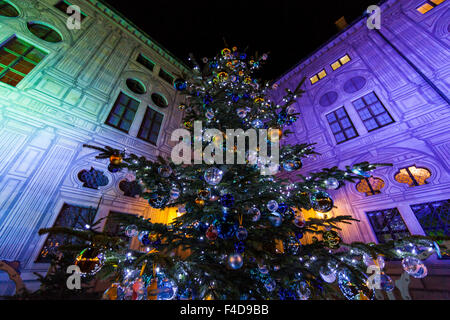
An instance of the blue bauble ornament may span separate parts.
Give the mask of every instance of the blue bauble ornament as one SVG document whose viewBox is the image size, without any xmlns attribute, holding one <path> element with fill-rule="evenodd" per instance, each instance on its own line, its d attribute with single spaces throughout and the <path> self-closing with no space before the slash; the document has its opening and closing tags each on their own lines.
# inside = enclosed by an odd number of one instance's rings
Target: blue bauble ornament
<svg viewBox="0 0 450 320">
<path fill-rule="evenodd" d="M 243 258 L 240 253 L 235 253 L 230 255 L 229 254 L 227 261 L 228 259 L 228 264 L 231 268 L 235 270 L 241 268 L 243 264 Z"/>
<path fill-rule="evenodd" d="M 241 226 L 237 229 L 236 234 L 236 236 L 238 240 L 242 241 L 246 239 L 248 236 L 248 231 L 242 226 Z"/>
<path fill-rule="evenodd" d="M 233 207 L 234 203 L 234 197 L 230 194 L 226 194 L 222 196 L 221 197 L 220 201 L 223 207 L 229 208 Z"/>
<path fill-rule="evenodd" d="M 142 244 L 146 246 L 151 244 L 151 240 L 149 238 L 149 234 L 146 234 L 142 236 L 141 240 Z"/>
<path fill-rule="evenodd" d="M 269 220 L 274 227 L 279 227 L 282 223 L 282 215 L 277 212 L 272 212 L 269 216 Z"/>
<path fill-rule="evenodd" d="M 170 190 L 170 198 L 174 200 L 178 199 L 180 195 L 181 192 L 179 188 L 175 187 Z"/>
<path fill-rule="evenodd" d="M 206 170 L 204 174 L 204 178 L 207 183 L 211 185 L 216 185 L 220 183 L 223 177 L 223 171 L 215 167 L 211 167 L 207 169 Z"/>
<path fill-rule="evenodd" d="M 277 210 L 278 208 L 278 203 L 274 200 L 272 200 L 267 203 L 267 207 L 269 210 L 269 211 L 273 212 Z"/>
<path fill-rule="evenodd" d="M 179 78 L 174 81 L 174 88 L 178 91 L 184 91 L 187 87 L 187 82 L 184 80 L 180 78 Z"/>
<path fill-rule="evenodd" d="M 297 170 L 301 168 L 302 168 L 302 163 L 300 159 L 293 159 L 289 160 L 283 161 L 282 165 L 284 170 L 290 172 Z"/>
<path fill-rule="evenodd" d="M 283 215 L 285 214 L 289 207 L 284 203 L 280 203 L 279 205 L 278 203 L 278 209 L 276 211 Z"/>
<path fill-rule="evenodd" d="M 295 232 L 296 239 L 301 240 L 304 236 L 305 235 L 301 232 Z"/>
<path fill-rule="evenodd" d="M 263 275 L 267 275 L 269 272 L 269 270 L 266 265 L 258 265 L 258 268 L 259 272 Z"/>
<path fill-rule="evenodd" d="M 172 173 L 172 171 L 171 167 L 167 165 L 164 165 L 160 167 L 159 166 L 158 171 L 159 175 L 164 178 L 168 178 Z"/>
<path fill-rule="evenodd" d="M 244 108 L 238 108 L 236 111 L 237 114 L 239 118 L 245 118 L 247 114 L 247 110 Z"/>
<path fill-rule="evenodd" d="M 175 282 L 167 278 L 161 278 L 161 280 L 158 276 L 157 286 L 158 288 L 157 295 L 157 299 L 160 300 L 171 300 L 175 297 L 178 290 L 178 288 L 175 283 Z"/>
<path fill-rule="evenodd" d="M 131 238 L 137 236 L 139 234 L 138 227 L 135 225 L 130 225 L 126 227 L 125 232 L 126 236 L 131 237 Z"/>
<path fill-rule="evenodd" d="M 330 177 L 324 181 L 324 185 L 326 189 L 335 190 L 339 188 L 340 184 L 338 180 L 336 178 Z"/>
<path fill-rule="evenodd" d="M 383 290 L 387 292 L 391 292 L 393 291 L 395 287 L 394 282 L 391 277 L 383 273 L 379 275 L 380 286 L 381 290 Z"/>
<path fill-rule="evenodd" d="M 360 167 L 357 166 L 353 167 L 352 172 L 357 175 L 364 176 L 362 177 L 369 178 L 371 175 L 370 174 L 364 171 L 363 171 Z"/>
<path fill-rule="evenodd" d="M 256 119 L 252 121 L 251 124 L 253 128 L 259 129 L 264 127 L 264 123 L 259 119 Z"/>
<path fill-rule="evenodd" d="M 259 209 L 255 207 L 253 207 L 249 209 L 247 213 L 248 214 L 252 216 L 252 221 L 255 222 L 259 221 L 260 217 L 261 217 L 261 213 Z"/>
<path fill-rule="evenodd" d="M 406 272 L 411 276 L 415 278 L 423 278 L 428 275 L 427 274 L 427 268 L 423 262 L 419 259 L 415 257 L 411 256 L 407 256 L 409 257 L 405 257 L 402 261 L 402 266 L 405 272 Z"/>
<path fill-rule="evenodd" d="M 205 115 L 206 118 L 210 120 L 214 118 L 214 111 L 212 109 L 208 109 Z"/>
<path fill-rule="evenodd" d="M 239 253 L 243 253 L 245 250 L 245 245 L 243 241 L 238 241 L 240 242 L 235 243 L 234 248 L 235 246 L 235 252 Z"/>
</svg>

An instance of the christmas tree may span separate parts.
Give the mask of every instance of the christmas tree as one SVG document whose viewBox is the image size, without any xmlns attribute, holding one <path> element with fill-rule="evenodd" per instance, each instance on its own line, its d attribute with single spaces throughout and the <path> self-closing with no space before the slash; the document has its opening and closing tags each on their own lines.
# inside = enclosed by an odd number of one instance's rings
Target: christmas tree
<svg viewBox="0 0 450 320">
<path fill-rule="evenodd" d="M 279 141 L 291 134 L 288 128 L 300 117 L 293 104 L 302 93 L 302 82 L 288 90 L 281 102 L 270 100 L 270 90 L 278 90 L 277 86 L 257 80 L 255 75 L 268 58 L 268 54 L 249 56 L 235 48 L 225 49 L 211 60 L 204 58 L 201 65 L 191 56 L 193 74 L 180 76 L 174 83 L 175 89 L 185 96 L 185 102 L 178 107 L 185 112 L 183 127 L 176 139 L 171 159 L 159 157 L 157 161 L 106 146 L 85 145 L 98 151 L 97 158 L 110 160 L 109 171 L 129 170 L 134 173 L 138 192 L 154 208 L 178 207 L 179 216 L 169 225 L 157 224 L 137 216 L 120 217 L 124 233 L 117 236 L 137 237 L 147 250 L 134 251 L 109 239 L 113 236 L 92 229 L 74 232 L 84 234 L 86 249 L 75 259 L 83 273 L 91 274 L 102 266 L 99 276 L 114 276 L 115 282 L 104 294 L 105 299 L 326 299 L 330 298 L 373 299 L 375 294 L 366 274 L 368 265 L 378 265 L 382 270 L 383 258 L 403 258 L 404 269 L 414 277 L 426 276 L 426 267 L 416 256 L 424 250 L 440 251 L 436 241 L 444 239 L 414 236 L 382 244 L 343 243 L 338 233 L 340 224 L 358 223 L 350 216 L 304 218 L 303 211 L 312 209 L 320 213 L 330 212 L 334 205 L 328 191 L 370 176 L 370 172 L 383 164 L 362 163 L 341 169 L 336 167 L 306 174 L 302 170 L 302 159 L 316 154 L 313 144 L 279 145 Z M 381 272 L 378 279 L 382 289 L 389 290 L 393 280 Z M 299 176 L 295 182 L 280 178 L 277 174 L 284 171 Z M 69 230 L 46 229 L 40 232 L 76 234 Z M 303 241 L 308 233 L 311 241 Z"/>
</svg>

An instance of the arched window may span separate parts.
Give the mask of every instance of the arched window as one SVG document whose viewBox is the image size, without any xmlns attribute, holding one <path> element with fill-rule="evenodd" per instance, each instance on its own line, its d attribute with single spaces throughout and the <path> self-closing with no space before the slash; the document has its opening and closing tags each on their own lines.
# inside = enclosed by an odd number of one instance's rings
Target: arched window
<svg viewBox="0 0 450 320">
<path fill-rule="evenodd" d="M 103 171 L 101 171 L 97 170 L 92 167 L 89 171 L 85 170 L 83 170 L 78 173 L 78 177 L 80 181 L 84 183 L 83 187 L 94 189 L 99 189 L 97 188 L 101 186 L 105 186 L 109 183 L 109 179 L 104 175 Z"/>
<path fill-rule="evenodd" d="M 151 96 L 151 98 L 154 104 L 157 106 L 161 108 L 167 108 L 168 106 L 168 104 L 166 100 L 162 95 L 155 93 L 154 92 Z"/>
<path fill-rule="evenodd" d="M 409 166 L 411 167 L 404 168 L 399 170 L 399 171 L 395 176 L 395 180 L 400 183 L 404 183 L 409 185 L 411 187 L 417 186 L 424 185 L 428 183 L 426 180 L 431 176 L 431 171 L 425 168 L 419 168 L 415 166 Z"/>
<path fill-rule="evenodd" d="M 129 78 L 129 79 L 126 80 L 126 84 L 129 89 L 133 92 L 139 94 L 144 94 L 146 91 L 146 89 L 143 84 L 139 81 L 138 80 Z"/>
<path fill-rule="evenodd" d="M 142 188 L 138 182 L 137 181 L 133 181 L 121 180 L 119 184 L 119 189 L 124 192 L 124 195 L 130 197 L 134 197 L 142 193 Z"/>
<path fill-rule="evenodd" d="M 31 33 L 43 40 L 50 42 L 56 43 L 62 41 L 62 38 L 60 34 L 55 30 L 43 24 L 33 22 L 29 22 L 27 25 Z"/>
<path fill-rule="evenodd" d="M 11 17 L 15 17 L 19 16 L 19 13 L 17 9 L 10 3 L 8 1 L 0 0 L 0 15 L 2 16 Z"/>
<path fill-rule="evenodd" d="M 378 194 L 382 193 L 381 192 L 380 190 L 385 186 L 385 182 L 380 178 L 372 177 L 368 178 L 361 179 L 361 180 L 356 186 L 357 191 L 361 193 L 365 193 L 367 195 L 365 196 L 370 196 Z"/>
<path fill-rule="evenodd" d="M 332 105 L 337 100 L 338 96 L 338 94 L 334 91 L 330 91 L 321 96 L 321 97 L 319 100 L 319 104 L 324 107 L 326 107 Z"/>
<path fill-rule="evenodd" d="M 346 93 L 354 93 L 358 91 L 364 87 L 366 83 L 366 79 L 364 77 L 360 76 L 356 76 L 346 81 L 343 88 Z"/>
</svg>

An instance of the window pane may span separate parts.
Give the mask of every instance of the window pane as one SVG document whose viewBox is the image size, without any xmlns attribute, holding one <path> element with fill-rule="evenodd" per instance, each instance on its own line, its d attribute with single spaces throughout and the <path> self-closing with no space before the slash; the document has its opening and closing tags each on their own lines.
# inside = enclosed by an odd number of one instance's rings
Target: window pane
<svg viewBox="0 0 450 320">
<path fill-rule="evenodd" d="M 339 61 L 335 61 L 337 62 L 334 62 L 331 66 L 333 70 L 334 70 L 338 69 L 341 65 Z"/>
<path fill-rule="evenodd" d="M 148 108 L 143 121 L 139 132 L 138 137 L 151 143 L 156 144 L 159 133 L 161 127 L 161 123 L 163 116 L 162 114 L 150 108 Z"/>
<path fill-rule="evenodd" d="M 335 135 L 336 139 L 336 140 L 338 143 L 341 142 L 345 141 L 346 139 L 345 135 L 341 132 L 342 133 L 339 133 Z"/>
<path fill-rule="evenodd" d="M 345 134 L 347 135 L 347 138 L 352 138 L 356 136 L 356 133 L 354 129 L 352 128 L 345 130 Z"/>
<path fill-rule="evenodd" d="M 351 127 L 352 125 L 348 118 L 345 118 L 340 120 L 341 124 L 344 129 Z"/>
<path fill-rule="evenodd" d="M 16 86 L 23 78 L 24 77 L 20 75 L 11 71 L 7 71 L 1 78 L 0 81 L 10 85 L 12 86 Z"/>
<path fill-rule="evenodd" d="M 0 51 L 0 63 L 6 66 L 8 66 L 14 61 L 18 58 L 17 56 L 13 54 L 8 52 L 3 49 L 3 50 Z"/>
<path fill-rule="evenodd" d="M 14 38 L 8 42 L 5 46 L 5 47 L 14 52 L 21 55 L 22 54 L 24 54 L 31 46 L 25 42 L 16 38 Z"/>
<path fill-rule="evenodd" d="M 338 118 L 341 119 L 347 116 L 346 113 L 343 108 L 339 108 L 341 109 L 336 110 L 336 112 L 335 112 Z"/>
<path fill-rule="evenodd" d="M 129 100 L 132 98 L 130 98 L 124 94 L 122 93 L 119 95 L 118 102 L 124 105 L 127 105 Z"/>
<path fill-rule="evenodd" d="M 376 117 L 379 123 L 383 126 L 392 122 L 392 120 L 390 116 L 386 113 L 385 113 L 381 115 Z"/>
<path fill-rule="evenodd" d="M 362 99 L 359 99 L 355 101 L 354 100 L 353 104 L 357 110 L 362 108 L 366 106 L 364 105 L 366 105 Z"/>
<path fill-rule="evenodd" d="M 314 76 L 310 78 L 311 84 L 317 83 L 316 82 L 319 80 L 316 74 L 315 76 Z"/>
<path fill-rule="evenodd" d="M 36 48 L 34 48 L 34 49 L 25 55 L 25 57 L 35 62 L 35 63 L 39 63 L 46 55 L 46 53 Z"/>
<path fill-rule="evenodd" d="M 333 133 L 338 133 L 336 132 L 342 131 L 340 126 L 337 122 L 332 124 L 331 123 L 330 127 Z"/>
<path fill-rule="evenodd" d="M 379 243 L 384 243 L 390 240 L 396 239 L 400 239 L 406 236 L 410 235 L 408 230 L 397 208 L 392 208 L 394 209 L 390 209 L 368 212 L 367 211 L 367 216 Z"/>
<path fill-rule="evenodd" d="M 334 113 L 331 113 L 327 115 L 327 119 L 329 123 L 331 123 L 337 121 L 336 117 L 335 117 Z"/>
<path fill-rule="evenodd" d="M 323 70 L 318 73 L 318 77 L 321 79 L 325 77 L 327 74 L 325 70 Z"/>
<path fill-rule="evenodd" d="M 133 119 L 135 114 L 132 110 L 128 110 L 125 112 L 124 119 L 125 119 L 131 122 Z"/>
<path fill-rule="evenodd" d="M 144 66 L 151 71 L 153 71 L 154 67 L 155 64 L 147 58 L 145 57 L 141 54 L 140 53 L 137 59 L 137 63 L 138 62 Z"/>
<path fill-rule="evenodd" d="M 128 131 L 131 125 L 131 122 L 127 122 L 129 121 L 123 119 L 121 123 L 119 128 L 124 130 L 127 131 Z"/>
<path fill-rule="evenodd" d="M 346 55 L 340 59 L 340 61 L 343 65 L 350 61 L 350 57 L 347 55 Z"/>
<path fill-rule="evenodd" d="M 107 122 L 113 126 L 118 126 L 120 119 L 120 117 L 119 116 L 111 115 L 110 116 Z"/>
<path fill-rule="evenodd" d="M 367 104 L 371 104 L 377 102 L 378 100 L 375 94 L 373 92 L 371 93 L 367 94 L 369 95 L 364 96 L 364 98 Z"/>
<path fill-rule="evenodd" d="M 438 5 L 444 2 L 446 0 L 432 0 L 430 1 L 436 5 Z"/>
<path fill-rule="evenodd" d="M 433 6 L 431 4 L 427 3 L 424 4 L 418 8 L 417 9 L 421 14 L 425 14 L 426 13 L 432 9 L 433 9 Z"/>
<path fill-rule="evenodd" d="M 15 70 L 20 72 L 24 74 L 28 74 L 35 66 L 35 65 L 22 59 L 12 68 Z"/>
<path fill-rule="evenodd" d="M 371 118 L 372 116 L 367 108 L 363 109 L 358 112 L 362 120 L 366 120 Z"/>
<path fill-rule="evenodd" d="M 364 122 L 364 123 L 366 127 L 369 131 L 377 128 L 378 126 L 375 120 L 374 119 L 370 119 L 370 120 Z"/>
<path fill-rule="evenodd" d="M 120 105 L 115 106 L 114 110 L 114 114 L 120 116 L 122 116 L 123 115 L 125 111 L 125 107 L 124 106 L 119 104 Z"/>
</svg>

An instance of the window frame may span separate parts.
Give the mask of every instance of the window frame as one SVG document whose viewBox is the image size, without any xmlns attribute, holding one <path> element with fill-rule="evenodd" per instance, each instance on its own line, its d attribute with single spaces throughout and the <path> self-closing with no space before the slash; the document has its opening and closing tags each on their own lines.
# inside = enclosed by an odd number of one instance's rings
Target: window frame
<svg viewBox="0 0 450 320">
<path fill-rule="evenodd" d="M 17 15 L 12 16 L 0 14 L 1 17 L 12 18 L 16 18 L 20 16 L 20 12 L 18 8 L 12 3 L 9 1 L 3 0 L 3 6 L 0 2 L 0 10 L 1 10 L 5 7 L 9 5 L 11 7 L 16 11 Z"/>
<path fill-rule="evenodd" d="M 426 14 L 431 11 L 438 6 L 446 1 L 446 0 L 443 1 L 437 4 L 432 0 L 425 0 L 425 1 L 420 4 L 420 5 L 415 8 L 415 11 L 422 15 Z M 420 9 L 426 5 L 430 6 L 432 7 L 428 10 L 424 12 L 419 11 L 419 9 Z"/>
<path fill-rule="evenodd" d="M 310 80 L 311 85 L 313 85 L 323 79 L 329 75 L 327 73 L 325 69 L 326 68 L 322 68 L 321 70 L 313 75 L 309 78 Z M 323 71 L 325 73 L 323 77 L 320 77 L 320 75 Z M 313 82 L 313 78 L 317 79 L 317 80 Z"/>
<path fill-rule="evenodd" d="M 129 134 L 130 129 L 131 129 L 137 113 L 138 112 L 141 101 L 135 98 L 121 90 L 117 96 L 116 100 L 112 106 L 110 111 L 104 123 L 109 126 L 127 134 Z M 124 111 L 120 117 L 120 119 L 118 125 L 116 126 L 108 122 L 112 114 L 118 103 L 121 96 L 121 95 L 125 95 L 129 100 L 126 105 Z M 123 121 L 124 116 L 132 100 L 136 101 L 137 102 L 137 106 L 132 120 L 129 121 L 131 121 L 130 126 L 127 130 L 120 128 L 121 125 Z"/>
<path fill-rule="evenodd" d="M 150 59 L 143 54 L 141 53 L 139 53 L 136 59 L 136 62 L 140 64 L 140 65 L 144 67 L 148 70 L 152 72 L 153 72 L 156 65 L 156 63 L 155 63 Z M 140 58 L 143 58 L 140 60 L 151 62 L 149 63 L 153 66 L 150 68 L 145 64 L 140 61 L 139 62 Z"/>
<path fill-rule="evenodd" d="M 351 61 L 353 61 L 352 60 L 349 54 L 347 52 L 346 54 L 338 59 L 332 63 L 331 62 L 330 66 L 334 72 L 335 71 L 338 69 Z M 346 57 L 348 57 L 348 61 L 344 63 L 343 64 L 341 60 Z M 338 67 L 334 68 L 333 65 L 337 64 L 335 63 L 338 63 Z"/>
<path fill-rule="evenodd" d="M 351 140 L 360 136 L 356 128 L 345 107 L 346 106 L 342 106 L 332 111 L 328 112 L 325 116 L 328 126 L 336 142 L 336 144 L 340 144 Z M 344 127 L 341 123 L 340 119 L 337 115 L 337 111 L 341 109 L 343 109 L 346 115 L 346 117 L 341 119 L 343 119 L 347 118 L 349 121 L 351 125 L 351 127 L 344 128 Z M 356 134 L 353 138 L 348 138 L 346 132 L 345 134 L 345 130 L 351 128 L 353 128 Z M 342 132 L 343 133 L 346 139 L 342 141 L 338 142 L 335 135 Z M 341 130 L 335 133 L 330 126 L 335 123 L 336 123 L 338 124 Z M 337 120 L 330 123 L 328 117 L 329 114 L 333 114 L 336 119 Z"/>
<path fill-rule="evenodd" d="M 406 184 L 409 188 L 417 187 L 422 186 L 428 185 L 429 183 L 427 180 L 431 178 L 433 174 L 431 170 L 426 167 L 417 166 L 415 163 L 414 165 L 410 165 L 406 167 L 402 167 L 398 169 L 399 170 L 394 173 L 394 180 L 398 183 L 402 185 Z M 430 175 L 427 179 L 424 180 L 424 184 L 419 184 L 413 173 L 411 172 L 410 168 L 414 168 L 413 167 L 417 169 L 422 169 L 428 171 Z M 398 181 L 396 177 L 403 171 L 404 169 L 413 183 L 412 187 L 407 183 Z"/>
<path fill-rule="evenodd" d="M 157 146 L 163 124 L 164 118 L 164 114 L 156 110 L 149 106 L 148 105 L 145 114 L 141 123 L 137 137 L 138 138 L 147 142 L 155 146 Z M 157 115 L 161 115 L 161 120 L 159 125 L 158 132 L 156 139 L 156 141 L 154 142 L 150 140 L 150 136 L 153 130 L 155 123 L 155 119 Z M 155 112 L 153 116 L 150 120 L 150 126 L 148 130 L 147 137 L 143 137 L 142 134 L 145 128 L 144 127 L 145 121 L 146 123 L 147 118 L 151 112 Z"/>
<path fill-rule="evenodd" d="M 382 209 L 367 211 L 365 212 L 367 219 L 375 237 L 376 241 L 379 243 L 384 243 L 387 241 L 383 239 L 383 235 L 389 234 L 394 241 L 400 238 L 395 235 L 400 235 L 406 231 L 411 236 L 411 232 L 402 215 L 397 207 L 393 208 Z M 389 222 L 393 220 L 397 215 L 401 220 L 406 230 L 401 231 L 393 230 L 389 223 L 384 226 L 378 231 L 375 226 L 370 217 L 371 214 L 381 213 L 384 217 L 387 211 L 391 212 L 395 211 L 393 215 Z M 388 232 L 381 231 L 387 226 Z M 381 238 L 384 241 L 380 241 Z M 391 240 L 386 240 L 389 241 Z"/>
<path fill-rule="evenodd" d="M 27 30 L 34 36 L 45 42 L 53 44 L 57 44 L 61 43 L 64 39 L 61 33 L 55 28 L 54 27 L 42 22 L 36 21 L 28 21 L 27 24 Z M 40 36 L 36 34 L 36 33 L 32 31 L 34 26 L 37 26 L 42 28 L 44 27 L 48 29 L 45 35 L 44 36 Z M 47 39 L 51 34 L 55 34 L 59 37 L 57 41 Z"/>
<path fill-rule="evenodd" d="M 383 103 L 378 96 L 375 91 L 372 91 L 364 95 L 359 98 L 352 101 L 352 104 L 359 117 L 367 131 L 370 132 L 374 131 L 392 124 L 396 122 L 394 118 L 393 118 L 391 114 Z M 381 113 L 377 115 L 375 115 L 372 111 L 370 107 L 376 103 L 367 104 L 366 100 L 365 98 L 372 93 L 376 97 L 378 104 L 379 102 L 384 109 L 384 112 Z M 385 113 L 389 116 L 392 121 L 388 123 L 381 125 L 380 124 L 377 118 L 379 116 L 383 114 Z M 361 116 L 360 112 L 365 109 L 367 109 L 371 116 L 371 117 L 367 119 L 363 119 Z M 366 124 L 367 121 L 371 120 L 372 119 L 376 122 L 377 126 L 376 128 L 368 129 L 367 125 Z M 361 100 L 364 102 L 365 106 L 359 109 L 355 106 L 355 102 L 359 100 Z"/>
<path fill-rule="evenodd" d="M 173 85 L 175 78 L 173 75 L 164 69 L 162 68 L 159 69 L 158 75 L 161 79 L 165 81 L 171 85 Z M 170 82 L 168 78 L 172 79 L 170 80 Z M 161 75 L 163 74 L 164 76 Z M 166 77 L 167 75 L 167 79 Z"/>
</svg>

